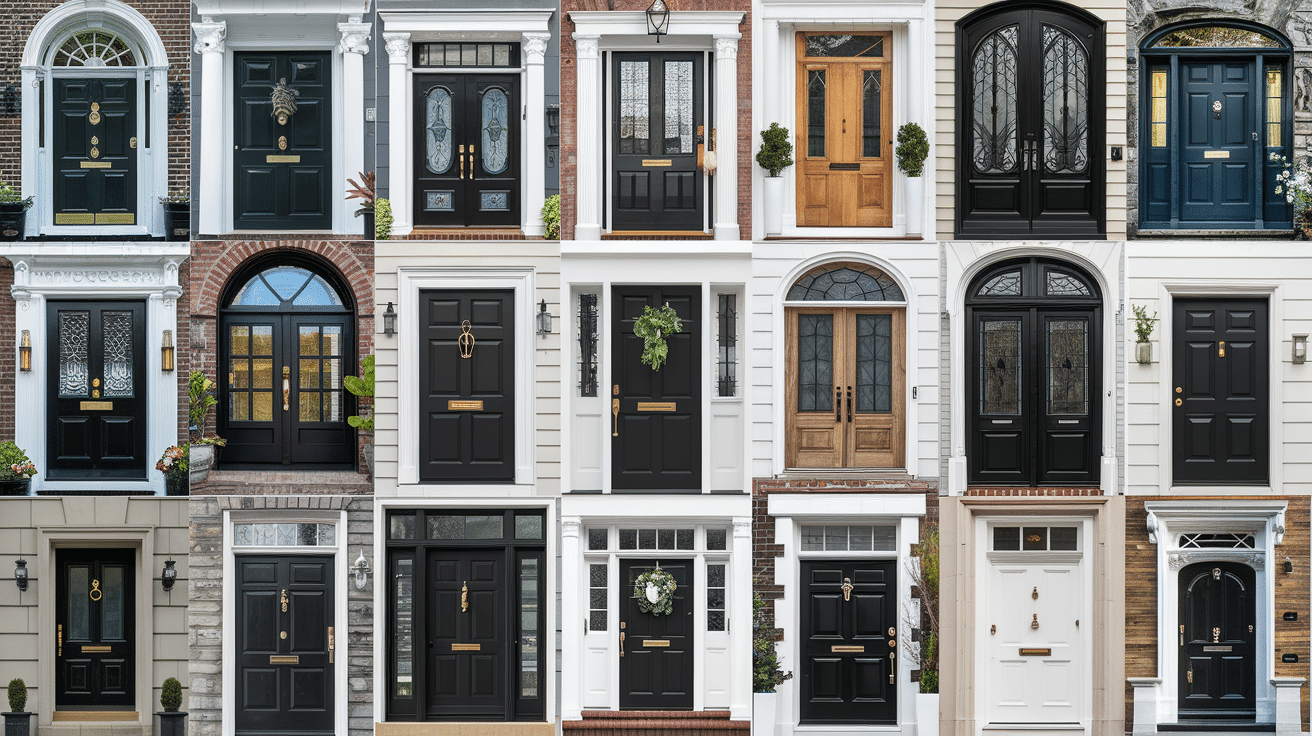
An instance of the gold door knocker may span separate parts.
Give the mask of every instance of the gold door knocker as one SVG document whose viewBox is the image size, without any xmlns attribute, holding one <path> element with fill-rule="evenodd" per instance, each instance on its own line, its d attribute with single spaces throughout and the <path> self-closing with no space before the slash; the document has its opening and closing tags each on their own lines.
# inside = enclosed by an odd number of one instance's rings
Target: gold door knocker
<svg viewBox="0 0 1312 736">
<path fill-rule="evenodd" d="M 1218 358 L 1225 358 L 1225 342 L 1220 340 L 1219 345 Z"/>
<path fill-rule="evenodd" d="M 1039 623 L 1037 620 L 1037 614 L 1033 614 L 1033 618 L 1030 625 L 1031 629 L 1036 630 L 1039 628 Z"/>
<path fill-rule="evenodd" d="M 103 592 L 99 589 L 100 581 L 98 580 L 92 580 L 92 588 L 88 595 L 92 601 L 100 601 L 103 596 Z"/>
<path fill-rule="evenodd" d="M 1220 627 L 1215 627 L 1212 629 L 1213 637 L 1213 643 L 1219 643 L 1219 638 L 1221 631 Z"/>
<path fill-rule="evenodd" d="M 468 597 L 468 592 L 467 581 L 463 582 L 461 596 L 461 612 L 467 612 L 469 608 Z"/>
<path fill-rule="evenodd" d="M 461 359 L 468 359 L 472 357 L 475 339 L 471 331 L 471 324 L 469 320 L 463 320 L 461 326 L 462 332 L 457 341 Z"/>
<path fill-rule="evenodd" d="M 281 590 L 281 608 L 282 612 L 287 612 L 289 599 L 288 598 L 286 589 Z"/>
<path fill-rule="evenodd" d="M 1037 591 L 1037 587 L 1035 586 L 1032 591 L 1032 592 L 1031 596 L 1033 600 L 1037 600 L 1039 597 L 1039 595 Z"/>
<path fill-rule="evenodd" d="M 288 87 L 285 78 L 280 78 L 279 83 L 273 87 L 271 95 L 272 109 L 271 116 L 276 118 L 280 125 L 286 125 L 289 119 L 297 110 L 295 98 L 299 96 L 299 91 Z"/>
<path fill-rule="evenodd" d="M 844 578 L 844 581 L 841 587 L 845 601 L 850 601 L 850 594 L 854 587 L 851 583 L 849 578 Z"/>
<path fill-rule="evenodd" d="M 101 120 L 101 116 L 99 112 L 99 103 L 94 101 L 91 105 L 91 111 L 88 117 L 88 122 L 93 126 L 98 124 Z"/>
<path fill-rule="evenodd" d="M 279 150 L 286 150 L 288 145 L 286 136 L 280 136 L 278 140 L 278 146 Z"/>
</svg>

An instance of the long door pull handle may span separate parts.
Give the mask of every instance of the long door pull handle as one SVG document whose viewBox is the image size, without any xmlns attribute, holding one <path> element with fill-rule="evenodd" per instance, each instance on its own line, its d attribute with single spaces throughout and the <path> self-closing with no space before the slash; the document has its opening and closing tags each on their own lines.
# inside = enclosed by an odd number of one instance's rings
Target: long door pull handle
<svg viewBox="0 0 1312 736">
<path fill-rule="evenodd" d="M 334 627 L 329 626 L 327 630 L 328 638 L 328 661 L 330 664 L 334 662 L 335 644 L 335 638 Z"/>
<path fill-rule="evenodd" d="M 283 394 L 283 411 L 289 411 L 290 383 L 290 370 L 288 366 L 283 366 L 282 370 L 283 376 L 282 386 Z"/>
<path fill-rule="evenodd" d="M 475 168 L 476 164 L 475 153 L 475 146 L 470 143 L 469 150 L 469 178 L 471 181 L 475 179 Z"/>
<path fill-rule="evenodd" d="M 853 409 L 852 386 L 847 386 L 847 417 L 849 424 L 853 419 Z"/>
<path fill-rule="evenodd" d="M 620 622 L 620 629 L 621 629 L 619 637 L 620 647 L 620 656 L 621 658 L 625 657 L 625 646 L 626 634 L 624 630 L 626 627 L 626 622 Z"/>
<path fill-rule="evenodd" d="M 459 177 L 462 181 L 465 177 L 465 147 L 462 143 L 458 148 L 459 154 L 459 162 L 460 172 Z"/>
<path fill-rule="evenodd" d="M 835 423 L 842 423 L 842 390 L 841 386 L 835 386 L 834 396 L 835 408 Z"/>
</svg>

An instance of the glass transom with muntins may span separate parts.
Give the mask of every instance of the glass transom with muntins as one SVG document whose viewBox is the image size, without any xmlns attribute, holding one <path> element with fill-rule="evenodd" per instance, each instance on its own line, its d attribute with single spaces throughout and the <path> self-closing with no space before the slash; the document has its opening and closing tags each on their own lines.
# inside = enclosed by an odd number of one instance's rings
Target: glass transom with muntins
<svg viewBox="0 0 1312 736">
<path fill-rule="evenodd" d="M 785 297 L 786 301 L 904 301 L 905 297 L 899 286 L 888 275 L 876 268 L 859 264 L 824 264 L 810 270 L 795 282 Z"/>
<path fill-rule="evenodd" d="M 73 34 L 56 50 L 52 66 L 83 67 L 132 67 L 137 66 L 136 56 L 132 48 L 118 36 L 103 30 L 85 30 Z"/>
</svg>

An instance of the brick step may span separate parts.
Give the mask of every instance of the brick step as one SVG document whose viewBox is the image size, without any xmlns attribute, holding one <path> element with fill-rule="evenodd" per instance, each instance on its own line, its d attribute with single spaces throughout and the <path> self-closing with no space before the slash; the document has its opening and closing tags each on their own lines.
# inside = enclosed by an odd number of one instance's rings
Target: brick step
<svg viewBox="0 0 1312 736">
<path fill-rule="evenodd" d="M 271 471 L 220 470 L 211 472 L 204 483 L 193 485 L 190 489 L 190 495 L 260 495 L 283 494 L 347 495 L 371 494 L 373 486 L 368 476 L 354 471 Z"/>
<path fill-rule="evenodd" d="M 733 736 L 750 732 L 751 723 L 745 720 L 731 720 L 729 711 L 583 711 L 581 721 L 563 721 L 562 730 L 570 732 L 571 736 L 649 736 L 675 734 L 682 736 Z"/>
</svg>

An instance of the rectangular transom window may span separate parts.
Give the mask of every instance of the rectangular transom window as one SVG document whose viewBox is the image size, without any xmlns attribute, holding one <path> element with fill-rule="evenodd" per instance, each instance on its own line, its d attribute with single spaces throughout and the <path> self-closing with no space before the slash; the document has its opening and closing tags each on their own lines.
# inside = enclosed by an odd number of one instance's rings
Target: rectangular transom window
<svg viewBox="0 0 1312 736">
<path fill-rule="evenodd" d="M 993 541 L 992 550 L 997 551 L 1077 551 L 1078 529 L 1073 526 L 999 526 L 993 528 Z"/>
<path fill-rule="evenodd" d="M 416 67 L 472 67 L 519 68 L 519 45 L 510 43 L 417 43 L 415 47 L 415 56 L 414 63 Z"/>
<path fill-rule="evenodd" d="M 335 535 L 336 525 L 329 523 L 240 523 L 234 525 L 233 544 L 240 546 L 328 546 L 335 545 Z"/>
<path fill-rule="evenodd" d="M 892 525 L 874 526 L 806 525 L 801 528 L 803 551 L 861 551 L 892 552 L 896 550 L 896 527 Z"/>
</svg>

